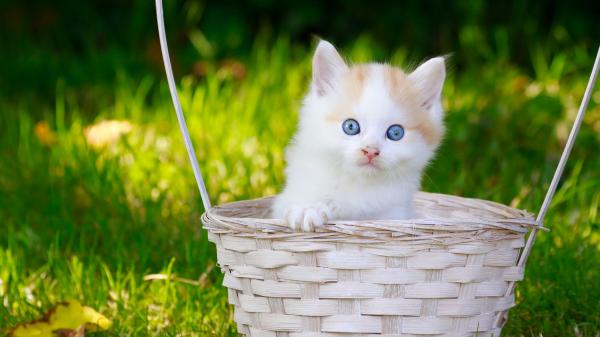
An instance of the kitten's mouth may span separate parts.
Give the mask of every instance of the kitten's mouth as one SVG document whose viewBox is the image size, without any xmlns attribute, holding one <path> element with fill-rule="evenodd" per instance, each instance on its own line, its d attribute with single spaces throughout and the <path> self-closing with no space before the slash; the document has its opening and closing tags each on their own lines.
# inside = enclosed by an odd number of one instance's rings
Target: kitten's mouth
<svg viewBox="0 0 600 337">
<path fill-rule="evenodd" d="M 359 166 L 361 167 L 370 168 L 379 168 L 379 167 L 375 161 L 371 160 L 366 160 L 368 161 L 363 161 L 359 162 Z"/>
</svg>

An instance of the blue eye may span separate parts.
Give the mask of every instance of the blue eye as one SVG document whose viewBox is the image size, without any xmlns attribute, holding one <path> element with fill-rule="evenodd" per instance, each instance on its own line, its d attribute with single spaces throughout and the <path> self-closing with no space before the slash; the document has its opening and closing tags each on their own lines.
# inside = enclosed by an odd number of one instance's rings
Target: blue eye
<svg viewBox="0 0 600 337">
<path fill-rule="evenodd" d="M 352 119 L 348 119 L 343 122 L 342 127 L 343 131 L 348 135 L 355 135 L 359 133 L 360 132 L 360 128 L 359 124 L 356 120 Z"/>
<path fill-rule="evenodd" d="M 389 127 L 386 134 L 388 139 L 395 141 L 397 141 L 403 138 L 405 132 L 403 127 L 401 125 L 395 124 Z"/>
</svg>

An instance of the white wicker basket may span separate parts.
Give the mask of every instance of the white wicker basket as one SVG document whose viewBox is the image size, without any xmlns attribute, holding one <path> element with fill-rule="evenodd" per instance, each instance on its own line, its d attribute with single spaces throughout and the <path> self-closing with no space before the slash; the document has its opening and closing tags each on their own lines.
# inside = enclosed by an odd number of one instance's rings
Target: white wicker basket
<svg viewBox="0 0 600 337">
<path fill-rule="evenodd" d="M 488 201 L 437 194 L 419 193 L 416 200 L 417 212 L 423 218 L 403 221 L 334 221 L 312 233 L 293 232 L 280 220 L 267 218 L 271 198 L 238 202 L 212 207 L 205 187 L 178 98 L 168 53 L 161 0 L 155 0 L 161 48 L 171 94 L 186 147 L 206 212 L 201 219 L 217 249 L 217 260 L 224 274 L 224 286 L 229 289 L 229 302 L 235 306 L 234 318 L 240 333 L 248 337 L 298 337 L 411 336 L 426 337 L 499 336 L 507 317 L 507 310 L 514 306 L 514 285 L 523 278 L 525 264 L 558 184 L 585 113 L 600 67 L 600 48 L 572 130 L 539 213 L 535 219 L 527 212 Z"/>
<path fill-rule="evenodd" d="M 204 214 L 203 222 L 217 248 L 218 262 L 225 276 L 223 283 L 229 290 L 229 302 L 235 306 L 234 318 L 241 334 L 254 337 L 274 336 L 305 337 L 356 336 L 499 336 L 504 320 L 496 319 L 514 305 L 514 294 L 508 291 L 510 283 L 523 279 L 523 268 L 517 265 L 520 252 L 525 244 L 524 236 L 532 226 L 537 226 L 533 217 L 525 212 L 487 201 L 420 192 L 417 198 L 417 208 L 427 219 L 404 221 L 335 222 L 313 233 L 291 232 L 281 220 L 266 219 L 271 198 L 238 202 L 214 207 Z"/>
</svg>

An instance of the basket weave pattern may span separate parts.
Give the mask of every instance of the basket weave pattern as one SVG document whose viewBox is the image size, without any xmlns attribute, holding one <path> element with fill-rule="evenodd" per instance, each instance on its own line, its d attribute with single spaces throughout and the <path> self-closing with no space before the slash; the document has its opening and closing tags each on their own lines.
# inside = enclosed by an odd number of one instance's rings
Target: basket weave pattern
<svg viewBox="0 0 600 337">
<path fill-rule="evenodd" d="M 527 231 L 537 224 L 529 213 L 487 201 L 420 192 L 416 201 L 418 212 L 423 215 L 423 219 L 403 221 L 341 221 L 332 223 L 314 233 L 293 233 L 279 220 L 267 218 L 271 198 L 238 202 L 215 207 L 203 215 L 203 222 L 217 248 L 218 262 L 224 274 L 224 286 L 228 288 L 229 302 L 235 306 L 234 318 L 241 334 L 251 337 L 416 336 L 500 336 L 503 321 L 495 325 L 496 317 L 515 305 L 514 294 L 506 295 L 509 282 L 522 280 L 523 272 L 517 262 Z"/>
</svg>

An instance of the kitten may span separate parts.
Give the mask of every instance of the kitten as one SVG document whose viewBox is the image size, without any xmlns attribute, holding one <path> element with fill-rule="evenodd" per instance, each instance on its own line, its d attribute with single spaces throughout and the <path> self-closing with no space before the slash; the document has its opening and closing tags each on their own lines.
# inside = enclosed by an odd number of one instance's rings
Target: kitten
<svg viewBox="0 0 600 337">
<path fill-rule="evenodd" d="M 287 165 L 286 170 L 287 181 L 283 192 L 277 196 L 272 207 L 272 216 L 286 220 L 293 229 L 310 231 L 332 219 L 356 220 L 391 219 L 406 219 L 414 216 L 413 207 L 414 194 L 419 190 L 422 171 L 432 157 L 441 140 L 444 131 L 441 100 L 441 93 L 445 77 L 444 58 L 437 57 L 425 62 L 409 75 L 391 65 L 371 63 L 348 66 L 332 45 L 325 41 L 320 41 L 313 58 L 312 83 L 300 113 L 298 130 L 286 152 Z"/>
</svg>

